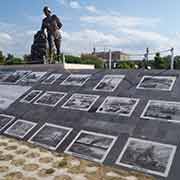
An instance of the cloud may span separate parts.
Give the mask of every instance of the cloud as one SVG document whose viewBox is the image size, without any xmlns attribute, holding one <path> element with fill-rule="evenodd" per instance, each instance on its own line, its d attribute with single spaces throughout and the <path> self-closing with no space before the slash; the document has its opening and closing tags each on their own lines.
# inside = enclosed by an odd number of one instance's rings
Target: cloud
<svg viewBox="0 0 180 180">
<path fill-rule="evenodd" d="M 80 20 L 87 23 L 94 24 L 97 26 L 109 27 L 114 29 L 118 29 L 123 27 L 123 28 L 127 27 L 129 28 L 133 28 L 141 26 L 146 27 L 153 27 L 158 24 L 160 20 L 156 18 L 145 18 L 139 17 L 125 16 L 107 15 L 97 15 L 95 16 L 84 16 L 80 17 Z"/>
<path fill-rule="evenodd" d="M 78 1 L 71 1 L 69 4 L 71 8 L 76 9 L 80 9 L 81 7 Z"/>
<path fill-rule="evenodd" d="M 85 6 L 85 9 L 92 13 L 97 13 L 98 11 L 96 7 L 92 5 L 87 5 L 89 6 Z"/>
</svg>

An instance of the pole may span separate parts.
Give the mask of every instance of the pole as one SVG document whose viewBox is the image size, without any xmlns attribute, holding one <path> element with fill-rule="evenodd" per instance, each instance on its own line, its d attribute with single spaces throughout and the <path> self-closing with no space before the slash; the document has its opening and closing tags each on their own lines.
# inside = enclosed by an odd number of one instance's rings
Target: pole
<svg viewBox="0 0 180 180">
<path fill-rule="evenodd" d="M 63 60 L 63 64 L 67 63 L 65 61 L 65 57 L 64 53 L 62 54 L 63 58 L 62 56 Z"/>
<path fill-rule="evenodd" d="M 174 70 L 174 48 L 171 48 L 171 70 Z"/>
<path fill-rule="evenodd" d="M 112 53 L 110 48 L 109 50 L 109 70 L 111 70 L 112 60 Z"/>
</svg>

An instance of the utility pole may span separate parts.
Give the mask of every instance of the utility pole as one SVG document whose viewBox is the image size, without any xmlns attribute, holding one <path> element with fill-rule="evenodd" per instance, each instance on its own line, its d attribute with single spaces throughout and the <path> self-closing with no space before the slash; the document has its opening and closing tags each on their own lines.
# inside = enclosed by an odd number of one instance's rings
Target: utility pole
<svg viewBox="0 0 180 180">
<path fill-rule="evenodd" d="M 174 48 L 171 48 L 170 52 L 171 50 L 171 70 L 174 70 Z"/>
<path fill-rule="evenodd" d="M 112 53 L 110 48 L 109 50 L 109 70 L 111 70 L 112 62 Z"/>
</svg>

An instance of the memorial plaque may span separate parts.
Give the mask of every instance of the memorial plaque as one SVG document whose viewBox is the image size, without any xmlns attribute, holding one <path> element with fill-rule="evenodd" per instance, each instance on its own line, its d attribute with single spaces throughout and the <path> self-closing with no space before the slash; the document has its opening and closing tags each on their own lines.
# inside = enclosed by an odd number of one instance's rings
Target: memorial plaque
<svg viewBox="0 0 180 180">
<path fill-rule="evenodd" d="M 170 76 L 144 76 L 141 80 L 137 87 L 137 89 L 158 90 L 167 91 L 171 91 L 173 87 L 176 80 L 176 77 Z"/>
<path fill-rule="evenodd" d="M 42 84 L 51 85 L 52 84 L 63 75 L 61 74 L 56 74 L 54 73 L 52 74 L 48 77 L 42 81 Z"/>
<path fill-rule="evenodd" d="M 180 102 L 176 102 L 162 101 L 150 100 L 146 106 L 141 116 L 141 118 L 147 119 L 158 120 L 173 122 L 175 122 L 180 123 Z"/>
<path fill-rule="evenodd" d="M 118 86 L 120 83 L 125 77 L 124 75 L 106 75 L 97 85 L 93 90 L 98 91 L 111 92 L 115 91 L 115 90 Z"/>
<path fill-rule="evenodd" d="M 67 94 L 68 93 L 58 92 L 48 91 L 44 93 L 40 98 L 36 100 L 34 104 L 42 105 L 47 106 L 55 107 Z"/>
<path fill-rule="evenodd" d="M 25 76 L 26 77 L 21 80 L 21 81 L 27 83 L 34 83 L 39 81 L 47 72 L 31 72 L 29 75 Z"/>
<path fill-rule="evenodd" d="M 1 82 L 6 83 L 8 83 L 15 84 L 25 77 L 26 76 L 31 73 L 31 71 L 27 71 L 19 70 L 17 71 L 16 71 L 12 73 L 6 78 Z"/>
<path fill-rule="evenodd" d="M 62 106 L 62 108 L 71 109 L 86 111 L 89 111 L 90 109 L 97 100 L 100 97 L 96 95 L 80 94 L 75 94 L 73 95 L 72 95 L 70 99 Z"/>
<path fill-rule="evenodd" d="M 169 173 L 170 168 L 172 164 L 173 160 L 176 150 L 176 146 L 158 143 L 156 142 L 149 141 L 133 138 L 129 138 L 126 144 L 117 161 L 116 164 L 126 167 L 131 168 L 148 173 L 165 177 L 167 177 Z"/>
<path fill-rule="evenodd" d="M 61 85 L 72 86 L 83 86 L 88 80 L 91 76 L 90 74 L 71 74 L 66 80 L 61 83 Z"/>
<path fill-rule="evenodd" d="M 14 116 L 4 115 L 6 114 L 0 114 L 0 131 L 1 131 L 11 123 L 15 118 Z"/>
<path fill-rule="evenodd" d="M 20 100 L 20 102 L 25 103 L 30 103 L 38 97 L 43 91 L 39 90 L 33 90 L 28 94 L 24 97 L 24 98 Z"/>
<path fill-rule="evenodd" d="M 4 110 L 6 109 L 19 98 L 32 87 L 26 86 L 10 85 L 0 85 L 0 109 Z"/>
<path fill-rule="evenodd" d="M 108 154 L 109 153 L 117 138 L 113 136 L 102 134 L 92 132 L 84 131 L 80 131 L 80 132 L 77 136 L 69 146 L 66 150 L 65 153 L 77 156 L 84 159 L 93 160 L 93 161 L 103 163 Z"/>
<path fill-rule="evenodd" d="M 7 129 L 4 133 L 11 136 L 21 138 L 21 139 L 25 137 L 37 124 L 36 123 L 23 120 L 20 119 L 18 120 Z"/>
<path fill-rule="evenodd" d="M 72 129 L 70 128 L 60 126 L 46 123 L 30 138 L 29 142 L 39 145 L 52 150 L 56 150 L 69 134 L 71 133 Z"/>
<path fill-rule="evenodd" d="M 116 115 L 126 116 L 130 117 L 137 105 L 139 101 L 139 99 L 130 98 L 118 97 L 107 97 L 100 107 L 99 107 L 97 111 L 98 113 L 102 113 Z"/>
</svg>

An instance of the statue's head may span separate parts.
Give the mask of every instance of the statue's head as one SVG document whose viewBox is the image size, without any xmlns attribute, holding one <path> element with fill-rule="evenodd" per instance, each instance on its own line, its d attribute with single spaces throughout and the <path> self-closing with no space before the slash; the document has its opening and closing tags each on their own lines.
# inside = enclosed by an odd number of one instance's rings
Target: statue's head
<svg viewBox="0 0 180 180">
<path fill-rule="evenodd" d="M 49 7 L 45 6 L 43 10 L 43 11 L 45 15 L 46 17 L 47 15 L 47 17 L 51 15 L 51 9 Z"/>
</svg>

